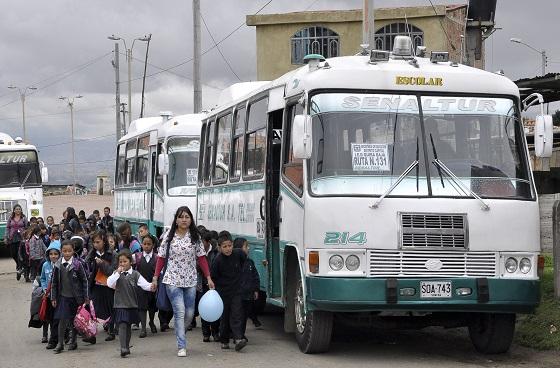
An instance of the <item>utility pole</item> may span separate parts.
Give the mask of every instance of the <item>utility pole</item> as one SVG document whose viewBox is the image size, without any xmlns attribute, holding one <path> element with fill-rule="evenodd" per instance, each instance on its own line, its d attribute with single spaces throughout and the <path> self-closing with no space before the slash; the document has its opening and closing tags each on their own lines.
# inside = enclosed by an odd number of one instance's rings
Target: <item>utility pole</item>
<svg viewBox="0 0 560 368">
<path fill-rule="evenodd" d="M 201 81 L 200 70 L 201 48 L 201 35 L 200 12 L 200 0 L 193 0 L 193 28 L 194 49 L 193 72 L 193 100 L 194 113 L 199 113 L 202 109 L 202 96 Z"/>
<path fill-rule="evenodd" d="M 22 106 L 22 116 L 23 134 L 23 138 L 24 142 L 27 142 L 26 121 L 25 114 L 25 108 L 26 94 L 28 90 L 35 90 L 38 88 L 34 87 L 27 87 L 22 90 L 21 88 L 11 85 L 7 87 L 10 89 L 17 89 L 20 95 L 20 98 Z"/>
<path fill-rule="evenodd" d="M 125 120 L 126 122 L 126 112 L 127 114 L 126 107 L 126 103 L 120 103 L 120 111 L 122 114 L 123 123 Z M 124 131 L 124 134 L 126 134 L 126 131 Z"/>
<path fill-rule="evenodd" d="M 374 0 L 363 0 L 363 20 L 362 29 L 363 33 L 362 34 L 362 44 L 368 44 L 370 49 L 375 49 L 375 41 L 374 36 L 375 38 L 374 15 Z"/>
<path fill-rule="evenodd" d="M 75 157 L 74 134 L 74 116 L 73 111 L 75 98 L 76 99 L 84 97 L 80 95 L 77 95 L 73 97 L 68 97 L 62 96 L 58 98 L 61 100 L 66 101 L 70 110 L 71 128 L 71 139 L 72 161 L 72 167 L 73 187 L 73 194 L 76 195 L 76 187 L 75 164 Z"/>
<path fill-rule="evenodd" d="M 145 60 L 142 89 L 141 102 L 141 107 L 140 117 L 141 119 L 144 115 L 145 97 L 145 86 L 147 67 L 148 59 L 149 47 L 152 35 L 151 32 L 147 37 L 147 43 Z"/>
<path fill-rule="evenodd" d="M 129 113 L 128 119 L 128 123 L 126 126 L 125 132 L 128 132 L 128 130 L 131 124 L 132 110 L 131 96 L 132 92 L 131 81 L 132 77 L 131 76 L 131 70 L 132 52 L 132 48 L 127 50 L 128 72 L 128 115 Z"/>
<path fill-rule="evenodd" d="M 118 142 L 121 137 L 121 132 L 120 109 L 120 77 L 119 50 L 119 46 L 118 42 L 115 42 L 114 55 L 113 66 L 115 70 L 115 76 L 116 92 L 115 101 L 116 123 L 116 141 Z"/>
</svg>

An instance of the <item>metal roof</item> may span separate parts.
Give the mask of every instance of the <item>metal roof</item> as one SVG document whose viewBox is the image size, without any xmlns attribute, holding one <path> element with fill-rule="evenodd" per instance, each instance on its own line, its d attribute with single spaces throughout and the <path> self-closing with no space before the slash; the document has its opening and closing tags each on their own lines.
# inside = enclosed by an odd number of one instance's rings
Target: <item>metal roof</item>
<svg viewBox="0 0 560 368">
<path fill-rule="evenodd" d="M 514 82 L 518 86 L 520 93 L 522 99 L 533 93 L 540 93 L 543 97 L 545 102 L 553 102 L 560 101 L 560 73 L 549 73 L 545 75 L 536 77 L 520 79 Z"/>
</svg>

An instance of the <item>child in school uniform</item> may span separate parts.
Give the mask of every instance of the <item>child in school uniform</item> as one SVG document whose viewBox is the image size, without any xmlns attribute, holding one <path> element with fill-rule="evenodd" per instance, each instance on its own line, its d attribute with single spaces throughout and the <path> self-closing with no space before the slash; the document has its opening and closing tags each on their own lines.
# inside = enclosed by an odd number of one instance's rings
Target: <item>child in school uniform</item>
<svg viewBox="0 0 560 368">
<path fill-rule="evenodd" d="M 113 261 L 114 263 L 114 256 L 113 252 L 109 250 L 109 246 L 104 231 L 96 231 L 91 234 L 91 239 L 93 243 L 93 247 L 86 258 L 86 262 L 90 271 L 89 281 L 90 291 L 94 305 L 96 315 L 99 319 L 106 320 L 110 319 L 113 314 L 114 294 L 114 290 L 107 286 L 107 280 L 114 270 Z M 108 336 L 105 341 L 111 341 L 115 339 L 114 324 L 109 322 L 108 327 Z M 95 336 L 87 341 L 91 343 L 95 343 Z"/>
<path fill-rule="evenodd" d="M 57 262 L 60 256 L 60 241 L 52 241 L 46 252 L 47 253 L 46 260 L 43 264 L 40 277 L 40 285 L 44 293 L 47 293 L 49 285 L 51 281 L 54 264 Z M 56 346 L 57 338 L 57 325 L 50 314 L 48 322 L 44 322 L 43 329 L 43 337 L 42 342 L 47 344 L 46 349 L 52 349 Z M 50 326 L 50 339 L 48 336 L 48 330 Z"/>
<path fill-rule="evenodd" d="M 201 234 L 202 241 L 206 254 L 206 258 L 209 265 L 211 266 L 214 260 L 219 253 L 217 245 L 217 239 L 213 239 L 213 232 L 206 230 Z M 220 342 L 219 329 L 220 325 L 220 321 L 208 322 L 201 317 L 201 321 L 203 338 L 203 342 L 210 342 L 210 336 L 212 336 L 214 342 Z M 201 275 L 201 271 L 197 269 L 199 272 L 200 293 L 200 297 L 197 296 L 198 301 L 209 289 L 207 280 Z"/>
<path fill-rule="evenodd" d="M 243 335 L 246 340 L 245 334 L 247 321 L 250 318 L 256 328 L 260 328 L 261 324 L 256 315 L 254 303 L 259 297 L 260 279 L 253 260 L 249 256 L 249 248 L 248 241 L 244 238 L 236 238 L 234 242 L 234 249 L 240 249 L 245 253 L 247 257 L 243 265 L 241 273 L 240 285 L 241 295 L 244 313 L 244 320 L 242 324 Z"/>
<path fill-rule="evenodd" d="M 28 251 L 29 258 L 30 276 L 31 280 L 35 280 L 40 275 L 42 264 L 45 258 L 46 252 L 46 247 L 41 237 L 41 230 L 39 225 L 33 225 L 30 231 L 31 233 L 29 240 L 29 253 Z"/>
<path fill-rule="evenodd" d="M 88 284 L 88 280 L 83 264 L 74 256 L 74 242 L 70 240 L 66 240 L 62 242 L 61 249 L 62 256 L 55 264 L 53 268 L 51 292 L 51 304 L 55 308 L 54 317 L 58 322 L 58 343 L 54 351 L 56 354 L 61 353 L 64 349 L 64 338 L 66 327 L 71 325 L 70 336 L 70 342 L 68 350 L 75 350 L 77 347 L 77 332 L 73 325 L 73 320 L 77 312 L 78 306 L 82 304 L 89 304 Z"/>
<path fill-rule="evenodd" d="M 138 290 L 138 307 L 140 315 L 141 325 L 141 331 L 138 338 L 145 338 L 147 335 L 146 327 L 147 317 L 149 314 L 149 325 L 152 333 L 157 333 L 157 329 L 154 322 L 155 314 L 157 311 L 155 293 L 151 291 L 146 291 L 139 288 Z M 136 257 L 135 268 L 145 280 L 152 280 L 154 275 L 157 259 L 154 249 L 154 245 L 152 237 L 148 236 L 144 236 L 142 244 L 143 253 L 136 253 L 135 256 Z"/>
<path fill-rule="evenodd" d="M 230 331 L 233 336 L 233 341 L 235 346 L 235 350 L 239 351 L 245 347 L 248 342 L 244 339 L 242 326 L 244 313 L 243 310 L 240 287 L 241 271 L 244 263 L 247 257 L 241 249 L 233 249 L 233 244 L 231 235 L 228 231 L 223 231 L 219 234 L 218 241 L 221 252 L 214 261 L 211 267 L 211 277 L 215 284 L 217 290 L 222 299 L 224 305 L 224 309 L 220 321 L 220 337 L 222 344 L 222 349 L 229 349 Z"/>
<path fill-rule="evenodd" d="M 115 290 L 114 302 L 115 316 L 115 322 L 118 326 L 119 330 L 119 338 L 121 350 L 121 357 L 125 357 L 130 354 L 131 325 L 140 322 L 140 317 L 138 311 L 137 285 L 145 291 L 152 291 L 152 284 L 145 280 L 138 271 L 132 269 L 132 253 L 127 249 L 122 249 L 118 255 L 118 268 L 107 280 L 107 285 Z"/>
</svg>

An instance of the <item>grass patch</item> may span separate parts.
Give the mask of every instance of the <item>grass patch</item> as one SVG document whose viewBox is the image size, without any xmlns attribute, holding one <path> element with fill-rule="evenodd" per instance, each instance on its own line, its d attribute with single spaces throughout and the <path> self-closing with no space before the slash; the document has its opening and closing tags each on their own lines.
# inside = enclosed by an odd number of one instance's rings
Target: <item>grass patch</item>
<svg viewBox="0 0 560 368">
<path fill-rule="evenodd" d="M 518 321 L 516 328 L 516 342 L 521 345 L 540 350 L 560 350 L 560 303 L 554 299 L 553 272 L 553 260 L 551 255 L 545 255 L 545 265 L 544 274 L 541 280 L 541 301 L 539 306 L 533 315 L 522 316 Z"/>
</svg>

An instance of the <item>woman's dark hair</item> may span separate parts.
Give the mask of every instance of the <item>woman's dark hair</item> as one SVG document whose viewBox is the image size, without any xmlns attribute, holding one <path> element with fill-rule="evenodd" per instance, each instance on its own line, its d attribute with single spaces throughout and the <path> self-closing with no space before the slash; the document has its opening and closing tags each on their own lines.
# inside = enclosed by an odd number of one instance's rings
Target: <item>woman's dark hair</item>
<svg viewBox="0 0 560 368">
<path fill-rule="evenodd" d="M 117 259 L 119 259 L 122 257 L 126 257 L 132 263 L 133 261 L 132 254 L 129 249 L 125 249 L 127 248 L 123 249 L 118 253 L 118 255 Z"/>
<path fill-rule="evenodd" d="M 243 246 L 247 241 L 247 239 L 246 238 L 238 237 L 233 242 L 233 248 L 236 249 L 241 249 Z"/>
<path fill-rule="evenodd" d="M 18 208 L 22 211 L 21 216 L 21 218 L 23 218 L 26 216 L 23 214 L 23 210 L 21 206 L 22 205 L 17 204 L 15 205 L 14 205 L 10 219 L 11 218 L 12 220 L 15 216 L 15 209 Z"/>
<path fill-rule="evenodd" d="M 133 239 L 132 236 L 132 229 L 129 223 L 125 221 L 118 226 L 117 231 L 118 234 L 123 242 L 123 249 L 130 248 Z M 126 239 L 122 236 L 122 233 L 127 230 L 129 230 L 130 234 L 130 238 Z"/>
<path fill-rule="evenodd" d="M 186 206 L 180 206 L 177 210 L 174 216 L 169 233 L 167 239 L 168 244 L 172 240 L 175 234 L 177 227 L 177 220 L 179 216 L 183 213 L 187 213 L 191 219 L 191 223 L 189 227 L 189 233 L 193 244 L 200 240 L 200 235 L 197 227 L 195 223 L 195 220 L 190 209 Z"/>
<path fill-rule="evenodd" d="M 102 230 L 97 230 L 99 231 L 95 231 L 90 234 L 90 239 L 93 244 L 93 241 L 98 238 L 102 240 L 104 244 L 104 251 L 108 251 L 109 249 L 109 245 L 106 233 Z"/>
<path fill-rule="evenodd" d="M 77 216 L 74 208 L 72 207 L 67 207 L 66 212 L 66 218 L 69 222 L 72 218 L 76 218 L 74 219 L 78 220 L 78 216 Z"/>
<path fill-rule="evenodd" d="M 32 235 L 36 235 L 40 234 L 40 229 L 39 225 L 34 225 L 31 227 L 31 231 L 30 231 Z"/>
<path fill-rule="evenodd" d="M 38 225 L 41 230 L 45 229 L 46 230 L 47 230 L 47 226 L 45 224 L 42 224 Z"/>
<path fill-rule="evenodd" d="M 80 217 L 84 217 L 85 219 L 85 212 L 84 210 L 80 210 L 79 213 L 78 217 L 79 216 Z"/>
</svg>

